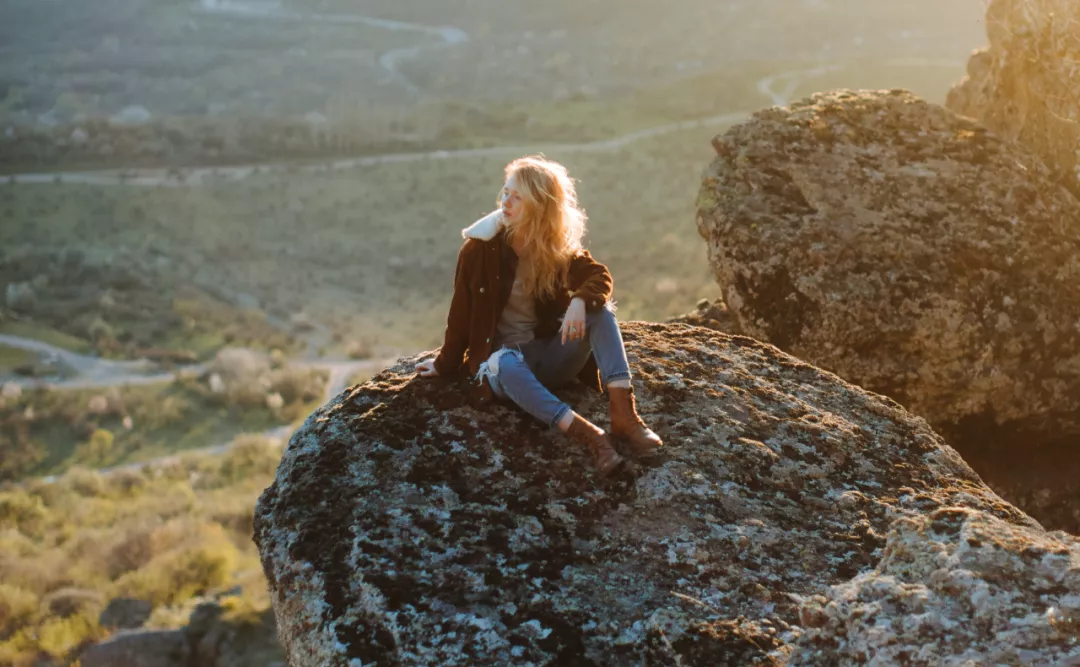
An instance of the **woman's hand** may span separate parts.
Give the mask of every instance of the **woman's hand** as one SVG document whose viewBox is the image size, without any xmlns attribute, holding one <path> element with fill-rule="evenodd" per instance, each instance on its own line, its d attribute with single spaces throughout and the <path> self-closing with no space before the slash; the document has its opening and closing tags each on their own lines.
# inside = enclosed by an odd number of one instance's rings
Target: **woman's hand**
<svg viewBox="0 0 1080 667">
<path fill-rule="evenodd" d="M 428 360 L 423 362 L 422 362 L 415 365 L 415 369 L 419 376 L 424 377 L 434 377 L 439 375 L 434 365 L 434 360 Z"/>
<path fill-rule="evenodd" d="M 586 310 L 584 300 L 578 297 L 574 297 L 571 301 L 569 306 L 565 314 L 560 331 L 563 345 L 570 341 L 578 340 L 584 338 L 586 332 L 585 327 L 585 320 Z"/>
</svg>

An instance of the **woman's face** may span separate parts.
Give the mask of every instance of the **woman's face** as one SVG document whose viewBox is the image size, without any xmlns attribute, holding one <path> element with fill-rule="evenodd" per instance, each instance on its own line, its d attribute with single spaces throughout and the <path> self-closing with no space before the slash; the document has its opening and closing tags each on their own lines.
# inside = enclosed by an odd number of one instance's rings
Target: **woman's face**
<svg viewBox="0 0 1080 667">
<path fill-rule="evenodd" d="M 500 194 L 499 200 L 504 218 L 507 222 L 512 223 L 518 221 L 523 213 L 524 205 L 523 199 L 516 188 L 515 176 L 511 175 L 507 180 Z"/>
</svg>

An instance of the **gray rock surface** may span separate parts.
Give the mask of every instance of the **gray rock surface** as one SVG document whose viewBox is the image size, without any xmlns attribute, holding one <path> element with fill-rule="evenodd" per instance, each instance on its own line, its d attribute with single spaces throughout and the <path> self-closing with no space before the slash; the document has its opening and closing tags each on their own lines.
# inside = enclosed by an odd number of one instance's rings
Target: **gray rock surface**
<svg viewBox="0 0 1080 667">
<path fill-rule="evenodd" d="M 1073 0 L 992 0 L 987 7 L 986 26 L 989 46 L 973 54 L 969 60 L 966 77 L 949 92 L 945 104 L 959 113 L 976 118 L 999 134 L 1024 144 L 1042 159 L 1065 185 L 1080 197 L 1080 35 L 1080 4 Z"/>
<path fill-rule="evenodd" d="M 789 666 L 881 665 L 929 666 L 950 665 L 1080 665 L 1080 539 L 1061 532 L 1053 534 L 1001 521 L 984 513 L 958 508 L 944 508 L 922 516 L 899 519 L 889 532 L 883 558 L 874 570 L 831 589 L 825 597 L 806 600 L 799 614 L 806 626 Z"/>
<path fill-rule="evenodd" d="M 734 317 L 721 298 L 710 302 L 708 299 L 702 299 L 696 305 L 695 310 L 667 319 L 667 323 L 679 323 L 708 328 L 719 332 L 737 335 L 741 335 Z"/>
<path fill-rule="evenodd" d="M 148 601 L 131 598 L 124 598 L 113 598 L 99 616 L 99 623 L 102 627 L 129 629 L 141 627 L 148 619 L 152 611 L 152 604 Z"/>
<path fill-rule="evenodd" d="M 818 95 L 787 107 L 765 110 L 713 140 L 718 155 L 705 171 L 699 197 L 698 229 L 708 243 L 710 260 L 727 304 L 744 333 L 768 342 L 871 390 L 889 395 L 936 426 L 946 427 L 972 420 L 1019 426 L 1037 437 L 1061 437 L 1080 429 L 1080 204 L 1025 148 L 1002 140 L 975 122 L 901 91 L 839 91 Z"/>
<path fill-rule="evenodd" d="M 885 552 L 885 537 L 896 520 L 917 521 L 939 509 L 960 507 L 1040 535 L 1039 525 L 994 494 L 926 424 L 897 405 L 759 342 L 686 325 L 626 323 L 623 328 L 642 413 L 668 444 L 662 460 L 604 480 L 593 473 L 584 452 L 508 405 L 478 413 L 467 405 L 460 384 L 415 377 L 412 358 L 341 394 L 311 415 L 290 441 L 272 485 L 261 495 L 255 511 L 255 536 L 271 592 L 279 636 L 291 665 L 668 665 L 784 664 L 804 631 L 797 604 L 876 567 Z M 576 385 L 561 392 L 577 411 L 605 424 L 605 398 Z"/>
<path fill-rule="evenodd" d="M 140 631 L 136 630 L 118 633 L 104 642 L 90 647 L 79 656 L 80 667 L 187 667 L 191 650 L 188 640 L 182 631 L 176 630 L 154 631 Z"/>
</svg>

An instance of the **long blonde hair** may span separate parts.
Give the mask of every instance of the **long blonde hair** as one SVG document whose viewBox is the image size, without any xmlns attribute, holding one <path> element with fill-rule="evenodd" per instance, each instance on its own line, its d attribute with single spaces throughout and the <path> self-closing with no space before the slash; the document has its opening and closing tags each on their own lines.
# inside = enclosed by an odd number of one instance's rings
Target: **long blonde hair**
<svg viewBox="0 0 1080 667">
<path fill-rule="evenodd" d="M 522 277 L 523 284 L 527 292 L 546 299 L 555 298 L 558 284 L 565 283 L 571 260 L 581 249 L 587 217 L 578 204 L 576 189 L 565 167 L 540 155 L 531 155 L 514 160 L 505 167 L 505 178 L 514 177 L 517 190 L 523 201 L 523 216 L 505 229 L 508 243 L 520 236 L 523 242 L 529 249 L 527 268 Z"/>
</svg>

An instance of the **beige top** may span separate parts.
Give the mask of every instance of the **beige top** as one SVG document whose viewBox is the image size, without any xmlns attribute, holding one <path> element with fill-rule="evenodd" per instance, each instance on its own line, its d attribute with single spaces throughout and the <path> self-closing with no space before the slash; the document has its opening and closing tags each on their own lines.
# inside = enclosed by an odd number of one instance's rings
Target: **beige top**
<svg viewBox="0 0 1080 667">
<path fill-rule="evenodd" d="M 534 339 L 534 330 L 537 324 L 534 296 L 526 292 L 521 279 L 524 262 L 519 262 L 510 295 L 497 325 L 495 346 L 513 346 L 526 343 Z"/>
</svg>

